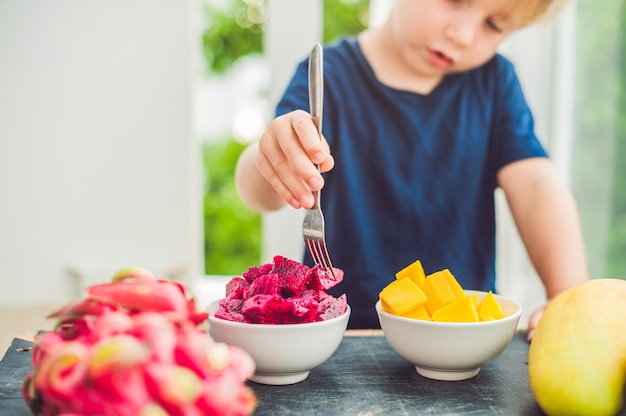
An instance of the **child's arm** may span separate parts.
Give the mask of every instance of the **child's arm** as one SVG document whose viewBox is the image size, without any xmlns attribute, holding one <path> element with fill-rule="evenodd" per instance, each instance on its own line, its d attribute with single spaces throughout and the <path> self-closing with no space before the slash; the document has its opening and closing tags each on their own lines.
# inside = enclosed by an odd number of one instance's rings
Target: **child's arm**
<svg viewBox="0 0 626 416">
<path fill-rule="evenodd" d="M 548 158 L 531 158 L 512 163 L 502 168 L 498 175 L 499 185 L 503 189 L 519 232 L 531 260 L 546 289 L 548 302 L 564 290 L 589 278 L 584 245 L 576 203 L 570 190 Z M 532 338 L 535 326 L 546 304 L 532 315 L 528 327 L 528 339 Z"/>
<path fill-rule="evenodd" d="M 303 111 L 297 110 L 273 120 L 258 142 L 245 149 L 238 161 L 235 176 L 236 185 L 241 198 L 251 208 L 259 212 L 276 210 L 288 203 L 295 208 L 310 208 L 313 204 L 312 190 L 319 190 L 323 185 L 323 179 L 315 164 L 319 162 L 322 173 L 332 169 L 334 162 L 325 139 L 321 141 L 309 114 Z"/>
</svg>

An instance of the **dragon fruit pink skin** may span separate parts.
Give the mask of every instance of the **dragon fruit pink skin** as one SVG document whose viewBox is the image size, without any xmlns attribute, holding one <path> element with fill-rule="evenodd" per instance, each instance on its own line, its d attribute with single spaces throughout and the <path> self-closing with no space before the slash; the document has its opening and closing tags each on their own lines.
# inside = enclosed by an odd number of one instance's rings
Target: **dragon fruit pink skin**
<svg viewBox="0 0 626 416">
<path fill-rule="evenodd" d="M 68 304 L 50 315 L 58 320 L 56 330 L 40 335 L 35 342 L 32 355 L 33 369 L 24 380 L 23 395 L 34 414 L 46 416 L 58 415 L 135 416 L 250 415 L 256 407 L 256 396 L 244 383 L 254 372 L 255 365 L 250 356 L 241 349 L 216 342 L 198 325 L 205 322 L 209 314 L 197 311 L 193 299 L 189 298 L 184 286 L 179 283 L 158 279 L 144 269 L 132 268 L 116 274 L 112 282 L 87 288 L 85 298 Z"/>
<path fill-rule="evenodd" d="M 256 267 L 252 267 L 240 277 L 235 277 L 226 285 L 226 297 L 221 300 L 215 317 L 227 320 L 259 324 L 297 324 L 331 319 L 345 313 L 347 309 L 347 300 L 345 294 L 337 298 L 325 292 L 343 280 L 343 270 L 335 269 L 336 280 L 332 278 L 332 274 L 318 267 L 310 268 L 305 265 L 281 256 L 275 256 L 273 262 Z"/>
</svg>

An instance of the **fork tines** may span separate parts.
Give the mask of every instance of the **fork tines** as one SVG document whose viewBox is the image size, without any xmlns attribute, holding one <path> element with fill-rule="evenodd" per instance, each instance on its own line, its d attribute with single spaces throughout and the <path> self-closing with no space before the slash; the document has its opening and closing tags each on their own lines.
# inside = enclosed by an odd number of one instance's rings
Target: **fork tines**
<svg viewBox="0 0 626 416">
<path fill-rule="evenodd" d="M 305 245 L 309 254 L 314 262 L 316 264 L 330 271 L 333 277 L 336 278 L 333 266 L 325 244 L 323 240 L 316 238 L 312 238 L 310 239 L 305 239 Z"/>
</svg>

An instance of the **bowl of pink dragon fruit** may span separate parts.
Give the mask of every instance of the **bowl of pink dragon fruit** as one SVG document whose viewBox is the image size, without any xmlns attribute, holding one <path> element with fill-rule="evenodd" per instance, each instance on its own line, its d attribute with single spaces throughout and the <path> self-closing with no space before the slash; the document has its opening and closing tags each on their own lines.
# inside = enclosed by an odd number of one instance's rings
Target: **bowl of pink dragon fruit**
<svg viewBox="0 0 626 416">
<path fill-rule="evenodd" d="M 343 271 L 335 268 L 335 278 L 331 273 L 316 266 L 312 268 L 281 256 L 275 256 L 272 263 L 250 268 L 240 276 L 234 277 L 227 283 L 225 297 L 209 305 L 209 332 L 212 338 L 219 342 L 238 347 L 251 354 L 257 368 L 249 380 L 262 384 L 281 385 L 298 383 L 306 379 L 312 369 L 320 365 L 330 358 L 341 344 L 351 311 L 345 294 L 335 298 L 326 291 L 343 280 Z"/>
</svg>

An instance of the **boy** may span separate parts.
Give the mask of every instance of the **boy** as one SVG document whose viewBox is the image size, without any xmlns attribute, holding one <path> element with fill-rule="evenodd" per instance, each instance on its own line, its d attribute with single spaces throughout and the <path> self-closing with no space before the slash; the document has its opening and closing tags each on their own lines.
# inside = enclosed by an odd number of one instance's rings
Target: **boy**
<svg viewBox="0 0 626 416">
<path fill-rule="evenodd" d="M 325 97 L 323 132 L 325 140 L 321 142 L 308 113 L 307 61 L 301 63 L 277 107 L 277 115 L 259 141 L 244 151 L 237 166 L 236 179 L 241 198 L 252 208 L 260 212 L 278 209 L 286 203 L 297 209 L 312 207 L 311 190 L 323 189 L 322 208 L 325 214 L 328 251 L 335 266 L 345 270 L 345 279 L 337 290 L 346 292 L 352 311 L 349 328 L 378 328 L 374 306 L 379 292 L 400 269 L 419 257 L 427 273 L 449 268 L 465 289 L 495 290 L 495 222 L 494 189 L 502 188 L 529 256 L 545 286 L 548 301 L 568 287 L 588 279 L 584 248 L 575 200 L 534 133 L 532 116 L 511 63 L 495 52 L 498 45 L 511 33 L 533 22 L 555 6 L 551 0 L 396 0 L 386 23 L 326 48 L 324 55 Z M 534 327 L 546 304 L 532 315 L 527 329 L 530 340 Z"/>
</svg>

